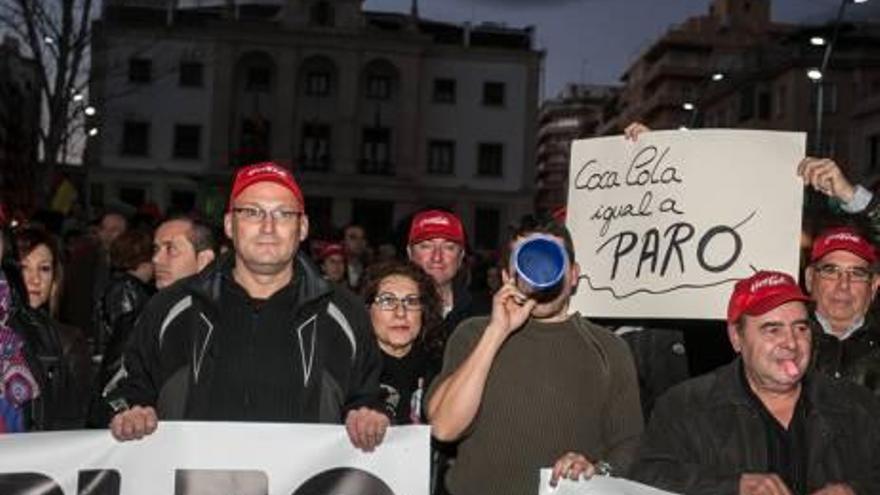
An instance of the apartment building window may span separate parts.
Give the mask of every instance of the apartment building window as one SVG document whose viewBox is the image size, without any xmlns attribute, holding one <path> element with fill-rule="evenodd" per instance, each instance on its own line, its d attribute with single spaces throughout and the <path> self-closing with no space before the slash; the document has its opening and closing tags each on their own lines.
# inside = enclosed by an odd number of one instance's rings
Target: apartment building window
<svg viewBox="0 0 880 495">
<path fill-rule="evenodd" d="M 456 101 L 456 80 L 447 78 L 438 78 L 433 80 L 433 103 L 439 103 L 454 104 Z"/>
<path fill-rule="evenodd" d="M 784 85 L 782 85 L 777 88 L 776 93 L 776 98 L 774 102 L 775 106 L 774 114 L 776 118 L 784 118 L 786 113 L 787 87 Z"/>
<path fill-rule="evenodd" d="M 363 129 L 362 140 L 362 154 L 360 166 L 360 172 L 364 174 L 387 175 L 393 175 L 393 169 L 390 158 L 391 146 L 391 132 L 389 128 L 385 127 L 368 127 Z"/>
<path fill-rule="evenodd" d="M 485 82 L 483 86 L 483 105 L 488 106 L 504 106 L 505 102 L 505 83 L 501 82 Z"/>
<path fill-rule="evenodd" d="M 492 250 L 496 249 L 499 244 L 500 230 L 500 211 L 496 208 L 478 207 L 475 209 L 474 224 L 474 231 L 475 237 L 474 242 L 476 249 L 485 249 Z"/>
<path fill-rule="evenodd" d="M 503 165 L 504 153 L 503 144 L 499 143 L 480 143 L 478 146 L 478 152 L 477 175 L 488 177 L 501 177 L 503 174 Z"/>
<path fill-rule="evenodd" d="M 332 27 L 335 23 L 335 17 L 333 8 L 328 1 L 324 0 L 318 2 L 311 7 L 310 15 L 312 24 L 324 27 Z"/>
<path fill-rule="evenodd" d="M 330 95 L 330 85 L 331 78 L 330 73 L 323 71 L 313 71 L 306 74 L 305 89 L 306 96 L 319 97 L 324 97 Z"/>
<path fill-rule="evenodd" d="M 427 168 L 427 173 L 435 175 L 453 175 L 455 168 L 455 142 L 450 140 L 431 140 L 428 145 Z"/>
<path fill-rule="evenodd" d="M 152 78 L 152 60 L 145 58 L 130 58 L 128 65 L 128 78 L 129 82 L 139 84 L 146 84 L 151 82 Z"/>
<path fill-rule="evenodd" d="M 270 91 L 271 83 L 271 70 L 269 67 L 261 66 L 252 66 L 247 68 L 245 87 L 247 91 L 254 92 L 266 92 Z"/>
<path fill-rule="evenodd" d="M 234 152 L 235 157 L 234 164 L 238 166 L 266 160 L 269 158 L 269 151 L 271 148 L 271 122 L 260 116 L 251 117 L 243 119 L 241 123 L 241 132 L 239 140 L 239 148 Z"/>
<path fill-rule="evenodd" d="M 770 119 L 771 115 L 772 103 L 772 94 L 768 91 L 762 91 L 758 93 L 757 103 L 758 109 L 758 118 L 762 120 L 766 120 Z"/>
<path fill-rule="evenodd" d="M 180 159 L 198 159 L 200 155 L 201 131 L 201 125 L 177 124 L 174 129 L 173 153 L 173 157 Z"/>
<path fill-rule="evenodd" d="M 123 134 L 121 154 L 125 156 L 148 156 L 149 152 L 150 132 L 150 123 L 142 121 L 125 121 L 123 125 Z"/>
<path fill-rule="evenodd" d="M 754 86 L 748 86 L 739 93 L 739 105 L 738 120 L 741 122 L 752 119 L 755 115 L 755 98 L 756 92 Z"/>
<path fill-rule="evenodd" d="M 184 87 L 203 87 L 203 79 L 204 65 L 200 62 L 191 62 L 181 62 L 179 69 L 179 86 Z"/>
<path fill-rule="evenodd" d="M 368 99 L 383 100 L 388 100 L 391 96 L 391 91 L 392 81 L 391 77 L 384 75 L 371 74 L 367 76 L 366 84 L 366 91 L 365 95 Z"/>
<path fill-rule="evenodd" d="M 302 126 L 302 131 L 300 153 L 300 165 L 304 170 L 315 171 L 329 171 L 331 162 L 330 152 L 331 134 L 331 129 L 330 125 L 322 123 L 307 123 Z"/>
</svg>

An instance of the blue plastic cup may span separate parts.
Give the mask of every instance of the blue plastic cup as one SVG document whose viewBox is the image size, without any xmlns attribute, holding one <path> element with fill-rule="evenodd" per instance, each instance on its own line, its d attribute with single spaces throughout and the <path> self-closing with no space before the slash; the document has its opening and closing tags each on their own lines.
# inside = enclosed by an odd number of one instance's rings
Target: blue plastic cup
<svg viewBox="0 0 880 495">
<path fill-rule="evenodd" d="M 560 286 L 565 276 L 569 262 L 567 253 L 563 244 L 555 238 L 545 234 L 532 234 L 519 242 L 515 247 L 511 257 L 512 272 L 516 274 L 518 288 L 526 294 L 546 292 L 552 291 Z"/>
</svg>

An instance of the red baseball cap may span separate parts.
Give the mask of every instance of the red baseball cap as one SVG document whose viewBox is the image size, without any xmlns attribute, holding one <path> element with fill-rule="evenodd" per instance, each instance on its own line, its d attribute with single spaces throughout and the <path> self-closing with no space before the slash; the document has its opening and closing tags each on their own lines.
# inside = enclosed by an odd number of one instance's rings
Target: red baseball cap
<svg viewBox="0 0 880 495">
<path fill-rule="evenodd" d="M 303 208 L 305 207 L 303 195 L 299 186 L 289 170 L 273 162 L 262 162 L 245 166 L 239 169 L 236 174 L 232 187 L 229 203 L 230 209 L 234 199 L 238 197 L 247 187 L 260 182 L 273 182 L 282 186 L 290 190 Z"/>
<path fill-rule="evenodd" d="M 465 236 L 462 224 L 458 217 L 452 213 L 440 210 L 427 210 L 416 214 L 412 221 L 409 233 L 408 244 L 411 245 L 428 239 L 441 238 L 454 242 L 461 245 L 465 245 Z"/>
<path fill-rule="evenodd" d="M 322 261 L 330 256 L 339 255 L 345 257 L 345 250 L 342 244 L 336 243 L 329 243 L 322 247 L 319 253 L 318 258 Z"/>
<path fill-rule="evenodd" d="M 826 230 L 821 233 L 813 242 L 811 255 L 811 263 L 819 260 L 832 251 L 841 250 L 847 251 L 858 256 L 868 262 L 874 264 L 877 260 L 877 255 L 875 247 L 870 241 L 866 239 L 856 230 L 850 227 L 840 227 Z"/>
<path fill-rule="evenodd" d="M 752 316 L 757 316 L 765 313 L 785 303 L 792 301 L 801 301 L 806 302 L 811 299 L 804 294 L 797 282 L 787 273 L 773 271 L 759 271 L 750 277 L 737 282 L 735 286 L 728 305 L 727 320 L 730 324 L 734 323 L 744 314 Z"/>
</svg>

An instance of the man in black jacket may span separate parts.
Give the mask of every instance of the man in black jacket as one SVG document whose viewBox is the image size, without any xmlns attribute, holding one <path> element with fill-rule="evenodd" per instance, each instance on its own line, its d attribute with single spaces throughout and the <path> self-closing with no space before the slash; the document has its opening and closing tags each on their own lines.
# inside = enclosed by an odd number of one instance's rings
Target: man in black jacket
<svg viewBox="0 0 880 495">
<path fill-rule="evenodd" d="M 324 281 L 316 267 L 297 251 L 309 232 L 303 196 L 289 171 L 271 162 L 243 167 L 236 175 L 224 223 L 225 233 L 233 240 L 234 251 L 193 277 L 185 279 L 159 293 L 150 303 L 138 321 L 118 385 L 107 394 L 107 404 L 117 412 L 111 423 L 112 434 L 121 440 L 139 438 L 154 431 L 159 419 L 344 423 L 354 446 L 369 451 L 381 442 L 390 419 L 382 412 L 378 383 L 381 361 L 364 306 L 353 295 Z"/>
<path fill-rule="evenodd" d="M 880 404 L 867 390 L 845 381 L 834 381 L 823 374 L 809 371 L 812 336 L 806 303 L 808 299 L 791 276 L 777 272 L 760 272 L 736 284 L 728 309 L 728 336 L 740 358 L 728 366 L 678 385 L 659 399 L 643 439 L 640 455 L 629 475 L 634 479 L 672 492 L 692 494 L 787 495 L 862 495 L 880 493 L 880 422 Z"/>
<path fill-rule="evenodd" d="M 851 381 L 867 387 L 876 395 L 880 396 L 880 328 L 869 310 L 880 286 L 880 278 L 876 271 L 878 259 L 875 247 L 868 236 L 853 228 L 843 227 L 824 231 L 813 241 L 809 263 L 805 273 L 807 287 L 815 301 L 815 339 L 816 367 L 833 378 Z M 826 159 L 806 158 L 800 164 L 799 171 L 805 181 L 817 190 L 838 200 L 845 211 L 858 214 L 869 226 L 875 241 L 880 233 L 880 199 L 861 186 L 851 184 L 834 161 Z"/>
</svg>

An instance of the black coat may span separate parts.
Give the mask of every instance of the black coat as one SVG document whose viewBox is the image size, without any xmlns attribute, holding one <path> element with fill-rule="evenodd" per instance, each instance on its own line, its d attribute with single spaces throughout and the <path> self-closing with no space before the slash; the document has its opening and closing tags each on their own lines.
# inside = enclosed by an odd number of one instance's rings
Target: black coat
<svg viewBox="0 0 880 495">
<path fill-rule="evenodd" d="M 880 332 L 873 320 L 868 319 L 863 325 L 844 340 L 840 340 L 835 336 L 824 333 L 818 323 L 814 325 L 814 348 L 815 356 L 814 361 L 816 369 L 834 379 L 846 380 L 866 387 L 876 396 L 880 397 Z"/>
<path fill-rule="evenodd" d="M 738 493 L 738 484 L 742 473 L 761 473 L 767 470 L 767 443 L 764 422 L 741 384 L 741 359 L 732 363 L 709 374 L 681 383 L 659 399 L 644 437 L 638 460 L 629 472 L 632 479 L 673 492 L 691 495 L 725 495 Z M 859 495 L 880 494 L 880 420 L 880 403 L 864 389 L 847 382 L 835 382 L 818 373 L 809 374 L 803 389 L 809 404 L 805 426 L 808 453 L 806 482 L 808 494 L 832 482 L 848 483 Z"/>
<path fill-rule="evenodd" d="M 78 329 L 63 325 L 52 319 L 45 311 L 32 309 L 18 305 L 10 318 L 10 326 L 22 335 L 25 341 L 24 353 L 29 367 L 40 387 L 40 395 L 31 402 L 26 412 L 26 430 L 56 430 L 79 429 L 84 427 L 92 383 L 92 369 L 87 341 Z"/>
<path fill-rule="evenodd" d="M 103 402 L 112 409 L 136 405 L 155 406 L 161 419 L 219 419 L 211 400 L 212 380 L 227 370 L 228 363 L 218 356 L 217 343 L 223 336 L 218 332 L 230 332 L 228 308 L 219 303 L 223 285 L 230 279 L 234 257 L 226 255 L 200 273 L 180 281 L 153 296 L 139 319 L 123 358 L 124 366 L 119 383 L 112 382 Z M 296 369 L 278 370 L 280 380 L 296 376 L 295 413 L 282 419 L 291 422 L 341 423 L 348 410 L 366 406 L 380 411 L 384 409 L 379 398 L 379 379 L 382 363 L 365 305 L 351 293 L 322 279 L 317 268 L 300 253 L 295 260 L 295 280 L 288 305 L 290 313 L 286 320 L 271 323 L 289 329 L 287 346 L 276 351 L 291 354 Z"/>
</svg>

